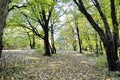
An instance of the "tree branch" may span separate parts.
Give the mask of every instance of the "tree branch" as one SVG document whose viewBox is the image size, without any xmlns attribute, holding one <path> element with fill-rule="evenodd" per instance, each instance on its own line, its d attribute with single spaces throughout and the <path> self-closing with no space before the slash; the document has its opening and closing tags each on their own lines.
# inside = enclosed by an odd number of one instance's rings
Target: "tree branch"
<svg viewBox="0 0 120 80">
<path fill-rule="evenodd" d="M 102 11 L 98 1 L 96 0 L 92 0 L 92 1 L 94 5 L 97 9 L 104 24 L 105 30 L 106 30 L 106 34 L 108 37 L 109 39 L 111 37 L 112 39 L 112 33 L 110 32 L 110 28 L 106 18 L 103 12 Z"/>
<path fill-rule="evenodd" d="M 43 37 L 38 31 L 31 23 L 29 20 L 27 15 L 22 12 L 21 12 L 23 15 L 27 20 L 27 21 L 31 28 L 31 31 L 35 33 L 36 35 L 42 39 L 44 39 L 44 35 Z"/>
<path fill-rule="evenodd" d="M 23 4 L 22 6 L 14 5 L 8 10 L 8 12 L 12 11 L 14 8 L 18 8 L 19 9 L 25 7 L 27 7 L 27 5 Z"/>
<path fill-rule="evenodd" d="M 114 0 L 110 0 L 111 4 L 111 12 L 112 22 L 114 27 L 119 25 L 117 20 L 116 13 L 115 9 L 116 11 L 115 6 L 115 1 Z"/>
<path fill-rule="evenodd" d="M 82 0 L 78 0 L 80 1 L 78 3 L 77 0 L 73 0 L 77 5 L 79 9 L 85 16 L 90 23 L 100 36 L 100 37 L 105 44 L 106 40 L 106 37 L 104 32 L 94 20 L 92 17 L 87 11 L 84 5 L 83 4 Z"/>
</svg>

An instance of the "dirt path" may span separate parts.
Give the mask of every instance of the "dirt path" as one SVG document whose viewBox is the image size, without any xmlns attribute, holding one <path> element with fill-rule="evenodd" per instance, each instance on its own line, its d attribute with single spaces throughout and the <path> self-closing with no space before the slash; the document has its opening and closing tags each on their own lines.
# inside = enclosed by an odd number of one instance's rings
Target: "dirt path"
<svg viewBox="0 0 120 80">
<path fill-rule="evenodd" d="M 50 56 L 52 57 L 47 57 L 37 54 L 36 53 L 34 50 L 27 50 L 29 51 L 23 50 L 18 50 L 14 51 L 3 51 L 3 54 L 5 54 L 7 60 L 6 61 L 8 65 L 7 64 L 6 70 L 9 71 L 3 74 L 2 72 L 1 75 L 0 80 L 101 80 L 105 80 L 106 76 L 103 74 L 105 74 L 104 69 L 100 70 L 95 66 L 95 61 L 96 59 L 91 57 L 87 57 L 87 56 L 76 53 L 70 52 L 69 53 L 61 52 L 57 54 Z M 8 76 L 4 79 L 4 75 L 5 77 L 6 75 Z"/>
</svg>

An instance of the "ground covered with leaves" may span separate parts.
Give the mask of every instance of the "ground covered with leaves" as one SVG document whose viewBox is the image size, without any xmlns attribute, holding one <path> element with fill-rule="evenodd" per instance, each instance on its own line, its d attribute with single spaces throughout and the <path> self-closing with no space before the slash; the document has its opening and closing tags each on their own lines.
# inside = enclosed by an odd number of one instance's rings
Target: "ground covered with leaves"
<svg viewBox="0 0 120 80">
<path fill-rule="evenodd" d="M 55 54 L 50 57 L 42 56 L 42 55 L 37 53 L 34 51 L 28 50 L 30 51 L 25 50 L 21 51 L 17 50 L 19 51 L 4 51 L 3 56 L 3 57 L 0 62 L 0 80 L 120 80 L 119 76 L 119 72 L 114 72 L 116 73 L 110 72 L 108 72 L 107 69 L 106 61 L 105 61 L 104 57 L 97 57 L 93 55 L 92 56 L 87 54 L 87 55 L 80 54 L 76 52 L 61 52 L 57 54 Z"/>
</svg>

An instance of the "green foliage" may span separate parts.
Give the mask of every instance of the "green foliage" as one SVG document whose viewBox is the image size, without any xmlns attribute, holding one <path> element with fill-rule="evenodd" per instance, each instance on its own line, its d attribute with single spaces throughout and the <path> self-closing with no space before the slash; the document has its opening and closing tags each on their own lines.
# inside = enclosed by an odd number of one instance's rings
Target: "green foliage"
<svg viewBox="0 0 120 80">
<path fill-rule="evenodd" d="M 53 0 L 32 0 L 28 3 L 31 4 L 30 8 L 31 6 L 33 10 L 34 8 L 35 13 L 39 13 L 38 14 L 43 10 L 46 12 L 48 12 L 50 9 L 51 11 L 51 9 L 54 5 L 54 4 Z"/>
<path fill-rule="evenodd" d="M 106 65 L 107 65 L 105 56 L 99 56 L 98 58 L 97 56 L 96 62 L 96 66 L 99 67 L 106 67 Z"/>
<path fill-rule="evenodd" d="M 29 47 L 29 40 L 27 35 L 25 34 L 27 33 L 22 32 L 22 29 L 20 28 L 6 28 L 4 34 L 3 38 L 3 42 L 5 47 L 3 48 L 7 49 L 11 49 L 22 48 Z"/>
</svg>

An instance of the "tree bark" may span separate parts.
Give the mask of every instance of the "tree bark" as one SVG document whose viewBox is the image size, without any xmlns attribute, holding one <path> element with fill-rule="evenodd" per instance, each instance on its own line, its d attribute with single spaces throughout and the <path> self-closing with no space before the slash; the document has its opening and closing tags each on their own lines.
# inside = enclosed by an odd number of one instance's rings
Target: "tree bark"
<svg viewBox="0 0 120 80">
<path fill-rule="evenodd" d="M 117 57 L 115 53 L 116 51 L 115 50 L 115 46 L 113 41 L 107 41 L 106 43 L 108 44 L 106 46 L 104 45 L 107 58 L 108 66 L 108 70 L 111 71 L 118 71 L 120 69 L 117 68 L 117 64 L 116 63 L 118 62 L 118 58 L 115 57 Z"/>
<path fill-rule="evenodd" d="M 0 0 L 0 57 L 1 59 L 3 46 L 2 39 L 3 31 L 6 26 L 6 20 L 8 12 L 8 10 L 9 0 Z"/>
<path fill-rule="evenodd" d="M 51 56 L 50 50 L 49 37 L 48 27 L 45 27 L 44 32 L 45 36 L 44 37 L 44 45 L 45 51 L 44 56 Z"/>
<path fill-rule="evenodd" d="M 115 53 L 116 57 L 114 58 L 118 59 L 118 44 L 119 34 L 118 25 L 119 27 L 116 15 L 115 6 L 115 0 L 110 0 L 111 4 L 110 8 L 111 6 L 111 15 L 113 27 L 114 28 L 113 31 L 113 36 L 115 48 Z"/>
<path fill-rule="evenodd" d="M 3 47 L 2 38 L 2 34 L 0 34 L 0 59 L 2 56 L 2 51 Z"/>
</svg>

